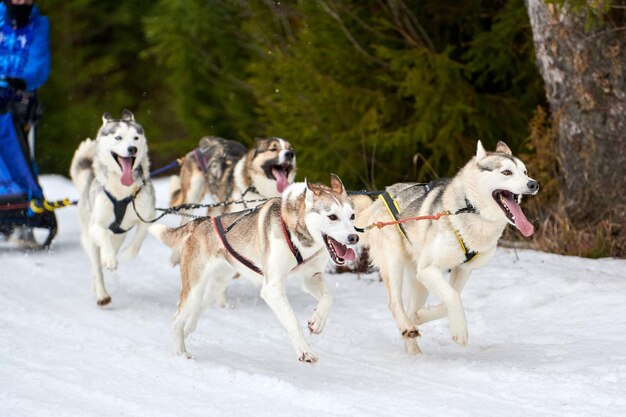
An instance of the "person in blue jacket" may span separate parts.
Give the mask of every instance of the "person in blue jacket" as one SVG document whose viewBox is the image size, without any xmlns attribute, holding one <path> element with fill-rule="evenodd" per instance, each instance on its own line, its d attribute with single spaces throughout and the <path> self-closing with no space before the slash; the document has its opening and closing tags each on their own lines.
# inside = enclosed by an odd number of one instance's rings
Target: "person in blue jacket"
<svg viewBox="0 0 626 417">
<path fill-rule="evenodd" d="M 41 87 L 49 77 L 50 67 L 49 24 L 48 18 L 39 14 L 38 9 L 33 0 L 4 0 L 0 7 L 0 106 L 6 107 L 12 103 L 30 99 L 37 89 Z"/>
<path fill-rule="evenodd" d="M 37 101 L 36 91 L 48 80 L 50 69 L 49 23 L 47 17 L 41 15 L 33 0 L 4 0 L 0 5 L 0 131 L 11 134 L 15 133 L 30 164 L 34 167 L 33 157 L 34 153 L 32 148 L 34 144 L 26 139 L 26 132 L 40 113 Z M 34 241 L 31 230 L 25 228 L 16 231 L 17 240 L 27 245 Z"/>
</svg>

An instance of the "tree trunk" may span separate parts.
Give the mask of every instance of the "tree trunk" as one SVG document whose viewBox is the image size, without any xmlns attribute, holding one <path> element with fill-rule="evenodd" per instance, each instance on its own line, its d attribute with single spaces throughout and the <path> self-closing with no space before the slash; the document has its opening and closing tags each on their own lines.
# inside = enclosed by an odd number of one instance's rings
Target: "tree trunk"
<svg viewBox="0 0 626 417">
<path fill-rule="evenodd" d="M 590 11 L 589 7 L 575 12 L 567 6 L 560 8 L 553 4 L 547 5 L 541 0 L 525 0 L 532 28 L 538 66 L 545 83 L 547 97 L 557 129 L 559 162 L 563 178 L 563 190 L 565 209 L 571 220 L 578 226 L 589 225 L 608 217 L 623 223 L 626 212 L 626 37 L 624 0 L 612 1 L 613 5 L 621 4 L 621 8 L 612 8 L 599 25 L 591 29 L 585 27 Z"/>
</svg>

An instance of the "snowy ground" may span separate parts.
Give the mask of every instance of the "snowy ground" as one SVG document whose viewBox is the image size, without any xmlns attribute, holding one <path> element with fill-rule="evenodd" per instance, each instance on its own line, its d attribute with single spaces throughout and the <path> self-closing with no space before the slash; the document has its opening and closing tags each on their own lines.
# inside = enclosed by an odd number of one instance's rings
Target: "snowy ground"
<svg viewBox="0 0 626 417">
<path fill-rule="evenodd" d="M 170 326 L 179 291 L 178 271 L 168 265 L 169 251 L 150 235 L 136 260 L 121 264 L 118 272 L 106 274 L 106 284 L 114 302 L 105 308 L 98 308 L 90 289 L 87 259 L 80 247 L 76 211 L 73 207 L 58 211 L 60 230 L 51 251 L 30 253 L 0 248 L 0 416 L 360 416 L 617 416 L 626 414 L 626 260 L 590 260 L 525 251 L 499 250 L 491 264 L 473 275 L 463 295 L 471 338 L 466 349 L 451 342 L 445 320 L 421 326 L 423 356 L 407 357 L 386 305 L 386 292 L 376 276 L 328 275 L 327 280 L 335 298 L 327 327 L 321 335 L 311 337 L 312 347 L 321 359 L 315 367 L 298 362 L 285 333 L 252 284 L 238 279 L 229 290 L 232 309 L 211 308 L 206 312 L 187 345 L 195 360 L 187 360 L 173 355 Z M 41 180 L 48 199 L 77 195 L 72 185 L 61 177 L 44 176 Z M 315 303 L 293 283 L 288 288 L 289 297 L 303 325 Z M 165 205 L 166 182 L 158 182 L 159 206 Z"/>
</svg>

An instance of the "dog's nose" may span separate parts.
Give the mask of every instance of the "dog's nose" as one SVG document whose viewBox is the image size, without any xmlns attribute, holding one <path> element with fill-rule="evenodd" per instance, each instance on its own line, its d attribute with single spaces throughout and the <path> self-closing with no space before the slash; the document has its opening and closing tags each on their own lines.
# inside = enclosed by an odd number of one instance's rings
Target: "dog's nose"
<svg viewBox="0 0 626 417">
<path fill-rule="evenodd" d="M 287 160 L 291 160 L 293 159 L 295 155 L 293 151 L 286 151 L 284 154 L 285 159 Z"/>
<path fill-rule="evenodd" d="M 129 154 L 131 155 L 135 155 L 137 152 L 137 147 L 133 146 L 129 146 L 128 149 Z"/>
<path fill-rule="evenodd" d="M 356 234 L 351 234 L 347 237 L 349 244 L 354 244 L 358 243 L 359 239 L 359 236 Z"/>
<path fill-rule="evenodd" d="M 539 183 L 537 181 L 533 180 L 532 180 L 527 183 L 527 186 L 533 193 L 538 191 L 539 187 Z"/>
</svg>

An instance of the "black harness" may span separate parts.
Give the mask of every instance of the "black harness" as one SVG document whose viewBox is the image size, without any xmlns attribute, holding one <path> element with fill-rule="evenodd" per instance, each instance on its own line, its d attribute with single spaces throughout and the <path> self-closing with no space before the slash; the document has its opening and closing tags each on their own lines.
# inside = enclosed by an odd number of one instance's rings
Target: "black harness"
<svg viewBox="0 0 626 417">
<path fill-rule="evenodd" d="M 123 234 L 129 231 L 131 229 L 125 230 L 121 228 L 121 224 L 123 220 L 128 206 L 133 200 L 136 196 L 140 189 L 139 187 L 132 195 L 125 198 L 121 200 L 118 200 L 111 194 L 105 189 L 103 190 L 113 205 L 114 212 L 115 218 L 113 222 L 109 225 L 109 229 L 115 234 Z"/>
<path fill-rule="evenodd" d="M 216 233 L 217 233 L 226 251 L 238 261 L 249 269 L 263 277 L 263 271 L 249 259 L 237 252 L 228 241 L 226 235 L 243 217 L 255 211 L 253 208 L 249 212 L 243 215 L 233 222 L 228 228 L 224 228 L 222 221 L 221 216 L 213 217 L 212 219 Z M 300 252 L 293 243 L 290 232 L 289 232 L 281 215 L 280 219 L 283 232 L 289 248 L 297 262 L 297 266 L 301 265 L 304 261 L 304 260 Z"/>
</svg>

